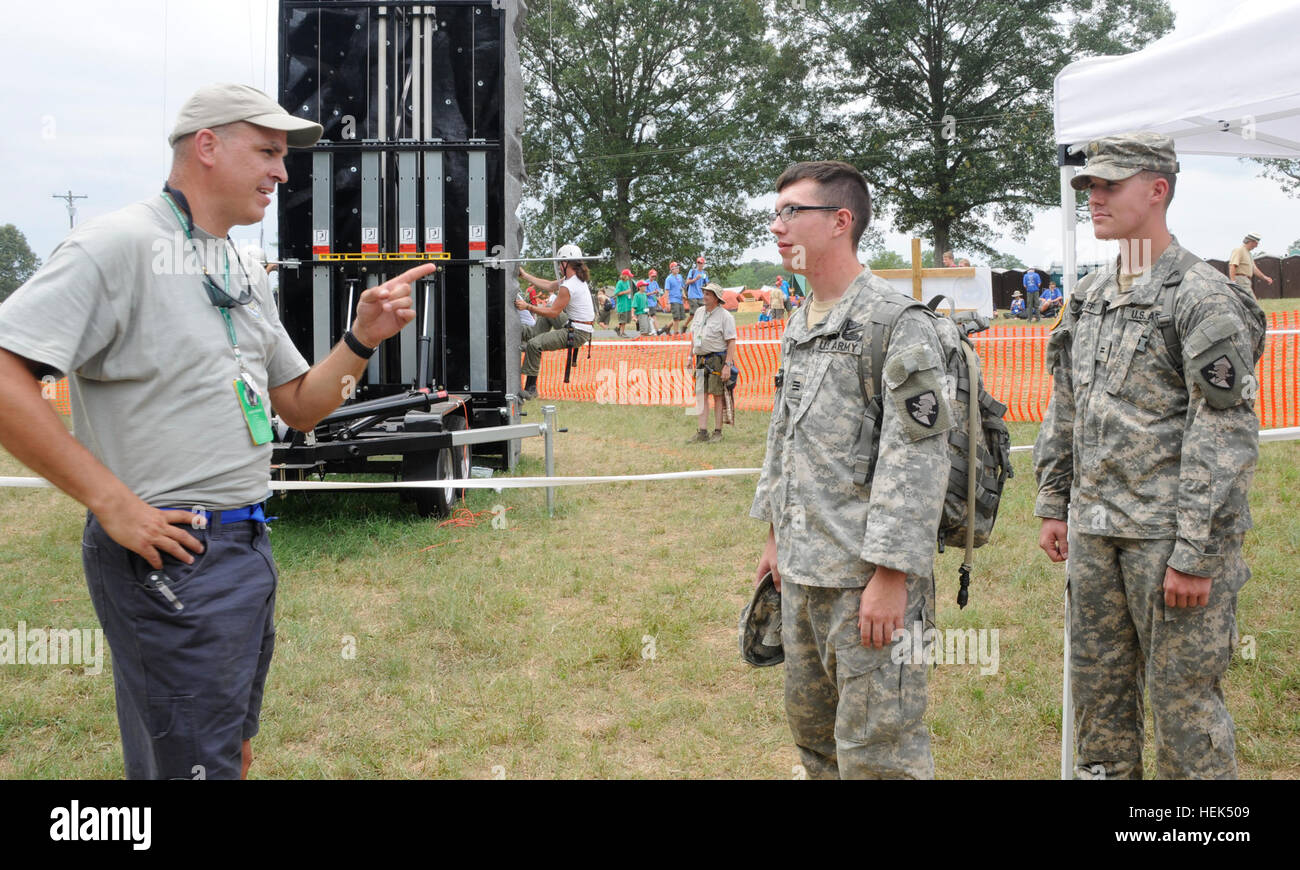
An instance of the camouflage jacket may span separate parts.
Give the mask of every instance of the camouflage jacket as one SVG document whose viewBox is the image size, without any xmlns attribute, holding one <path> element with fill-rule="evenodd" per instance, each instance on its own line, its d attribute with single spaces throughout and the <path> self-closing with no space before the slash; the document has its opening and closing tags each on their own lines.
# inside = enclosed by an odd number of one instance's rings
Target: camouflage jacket
<svg viewBox="0 0 1300 870">
<path fill-rule="evenodd" d="M 778 552 L 778 567 L 783 581 L 822 587 L 864 586 L 876 564 L 928 579 L 932 574 L 937 531 L 949 472 L 947 433 L 952 421 L 940 342 L 929 312 L 913 309 L 904 312 L 894 327 L 883 365 L 879 453 L 870 489 L 853 483 L 853 454 L 865 407 L 858 359 L 870 368 L 870 322 L 887 313 L 880 294 L 897 294 L 888 284 L 864 269 L 820 324 L 810 330 L 807 325 L 809 306 L 801 306 L 791 318 L 784 334 L 782 353 L 783 380 L 776 393 L 763 466 L 750 516 L 773 524 Z"/>
<path fill-rule="evenodd" d="M 1160 305 L 1182 249 L 1175 239 L 1146 275 L 1139 275 L 1127 293 L 1120 294 L 1115 265 L 1098 272 L 1075 290 L 1083 304 L 1067 306 L 1048 342 L 1047 363 L 1055 388 L 1033 452 L 1039 489 L 1035 516 L 1065 520 L 1068 509 L 1080 532 L 1138 539 L 1177 538 L 1169 566 L 1197 576 L 1214 576 L 1220 572 L 1222 536 L 1240 533 L 1251 527 L 1247 495 L 1258 453 L 1258 421 L 1253 408 L 1258 386 L 1254 366 L 1262 354 L 1266 321 L 1255 300 L 1211 267 L 1200 261 L 1183 276 L 1172 315 L 1181 344 L 1181 360 L 1172 360 L 1151 308 Z"/>
</svg>

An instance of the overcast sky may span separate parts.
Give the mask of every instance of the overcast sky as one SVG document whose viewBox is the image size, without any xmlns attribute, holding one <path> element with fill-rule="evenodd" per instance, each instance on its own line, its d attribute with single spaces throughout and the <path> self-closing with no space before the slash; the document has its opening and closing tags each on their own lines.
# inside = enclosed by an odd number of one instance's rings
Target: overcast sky
<svg viewBox="0 0 1300 870">
<path fill-rule="evenodd" d="M 165 140 L 180 104 L 199 86 L 214 81 L 240 81 L 276 94 L 275 0 L 47 0 L 38 4 L 4 0 L 0 48 L 8 73 L 0 101 L 7 127 L 0 141 L 0 162 L 5 168 L 0 194 L 0 223 L 15 223 L 43 259 L 69 230 L 66 206 L 53 196 L 69 191 L 89 197 L 76 202 L 78 221 L 111 211 L 155 193 L 161 187 L 171 155 Z M 1259 179 L 1256 165 L 1229 158 L 1185 156 L 1169 223 L 1183 244 L 1204 257 L 1225 258 L 1246 232 L 1260 233 L 1262 252 L 1280 253 L 1300 235 L 1300 201 L 1284 197 L 1274 183 Z M 1060 259 L 1060 221 L 1056 210 L 1043 210 L 1025 242 L 1002 238 L 994 246 L 1038 267 Z M 1222 19 L 1237 2 L 1292 2 L 1282 0 L 1173 0 L 1179 31 Z M 1078 234 L 1080 262 L 1111 256 L 1109 243 L 1097 243 L 1084 225 Z M 274 204 L 262 226 L 239 227 L 232 233 L 238 240 L 275 238 Z M 905 255 L 910 245 L 904 236 L 886 231 L 886 246 Z M 776 260 L 775 246 L 763 246 L 748 254 Z M 759 201 L 769 206 L 774 196 Z"/>
</svg>

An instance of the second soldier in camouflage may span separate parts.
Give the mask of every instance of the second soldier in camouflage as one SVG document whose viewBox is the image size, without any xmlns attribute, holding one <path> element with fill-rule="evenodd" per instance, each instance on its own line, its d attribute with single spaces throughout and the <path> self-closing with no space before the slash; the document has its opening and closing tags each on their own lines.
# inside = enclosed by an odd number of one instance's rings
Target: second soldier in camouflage
<svg viewBox="0 0 1300 870">
<path fill-rule="evenodd" d="M 860 172 L 845 163 L 823 162 L 792 165 L 778 181 L 777 211 L 770 223 L 786 268 L 805 274 L 813 297 L 792 315 L 783 340 L 781 379 L 768 432 L 765 459 L 750 515 L 771 524 L 757 578 L 771 571 L 781 590 L 786 712 L 804 770 L 809 778 L 933 778 L 933 762 L 923 714 L 926 706 L 926 664 L 899 661 L 893 657 L 893 632 L 933 618 L 933 552 L 949 471 L 947 432 L 952 424 L 940 342 L 928 310 L 907 309 L 895 324 L 882 365 L 883 405 L 874 477 L 868 486 L 854 481 L 854 450 L 864 419 L 863 364 L 869 364 L 874 320 L 884 323 L 894 290 L 857 262 L 857 243 L 870 217 L 870 196 Z"/>
<path fill-rule="evenodd" d="M 1075 774 L 1081 778 L 1142 778 L 1143 688 L 1148 691 L 1154 718 L 1157 774 L 1161 778 L 1235 778 L 1234 726 L 1220 686 L 1231 657 L 1237 594 L 1250 575 L 1242 556 L 1242 536 L 1251 525 L 1247 496 L 1258 452 L 1255 364 L 1263 350 L 1265 318 L 1251 296 L 1183 248 L 1168 231 L 1165 218 L 1178 168 L 1172 140 L 1151 132 L 1104 137 L 1087 145 L 1088 162 L 1072 183 L 1088 191 L 1096 237 L 1120 241 L 1119 262 L 1088 276 L 1076 288 L 1049 340 L 1047 358 L 1055 388 L 1034 452 L 1039 491 L 1034 514 L 1043 519 L 1040 545 L 1054 562 L 1069 559 L 1071 678 L 1077 740 Z"/>
</svg>

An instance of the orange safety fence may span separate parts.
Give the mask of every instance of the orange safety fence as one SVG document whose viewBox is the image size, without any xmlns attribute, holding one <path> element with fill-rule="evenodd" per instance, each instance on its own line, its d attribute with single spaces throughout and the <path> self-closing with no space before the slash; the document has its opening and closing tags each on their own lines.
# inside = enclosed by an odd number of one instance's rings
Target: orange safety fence
<svg viewBox="0 0 1300 870">
<path fill-rule="evenodd" d="M 71 416 L 71 411 L 68 380 L 60 379 L 52 383 L 47 380 L 43 380 L 42 387 L 42 393 L 44 398 L 51 402 L 57 412 L 62 415 Z"/>
<path fill-rule="evenodd" d="M 539 394 L 547 398 L 625 405 L 694 405 L 694 367 L 689 334 L 683 335 L 644 336 L 634 339 L 591 342 L 578 349 L 578 363 L 571 373 L 569 384 L 563 382 L 565 362 L 564 353 L 544 353 L 538 380 Z M 736 363 L 741 372 L 735 393 L 737 408 L 744 410 L 771 410 L 774 376 L 779 366 L 781 336 L 784 330 L 784 321 L 738 327 Z"/>
<path fill-rule="evenodd" d="M 579 350 L 579 362 L 567 384 L 563 384 L 564 354 L 545 353 L 538 384 L 542 397 L 623 405 L 693 405 L 693 377 L 688 367 L 690 338 L 675 336 L 644 336 L 636 339 L 597 341 Z M 1053 388 L 1044 363 L 1048 331 L 1029 327 L 995 326 L 972 337 L 981 358 L 987 390 L 1009 408 L 1005 419 L 1014 422 L 1042 422 Z M 1256 407 L 1263 428 L 1300 426 L 1300 310 L 1270 313 L 1264 354 L 1257 368 L 1259 395 Z M 736 406 L 742 410 L 771 410 L 784 321 L 743 326 L 737 329 L 737 365 L 741 372 L 736 391 Z"/>
<path fill-rule="evenodd" d="M 538 386 L 542 397 L 623 405 L 694 405 L 694 389 L 689 336 L 644 336 L 638 339 L 597 341 L 579 349 L 579 359 L 568 384 L 563 383 L 564 354 L 544 353 Z M 1014 422 L 1041 422 L 1051 395 L 1051 382 L 1044 364 L 1048 331 L 1028 327 L 995 326 L 973 337 L 974 345 L 981 358 L 987 390 L 1009 408 L 1005 419 Z M 1256 406 L 1262 429 L 1300 426 L 1300 311 L 1271 312 L 1264 354 L 1258 366 L 1259 395 Z M 771 411 L 785 320 L 738 327 L 736 363 L 741 372 L 736 390 L 736 405 L 741 410 Z M 67 381 L 43 385 L 44 393 L 60 414 L 71 414 Z"/>
</svg>

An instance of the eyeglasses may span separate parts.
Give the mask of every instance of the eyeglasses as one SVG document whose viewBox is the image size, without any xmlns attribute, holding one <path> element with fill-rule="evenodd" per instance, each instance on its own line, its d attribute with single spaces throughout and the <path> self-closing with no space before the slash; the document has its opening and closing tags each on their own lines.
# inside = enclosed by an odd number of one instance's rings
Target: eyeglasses
<svg viewBox="0 0 1300 870">
<path fill-rule="evenodd" d="M 799 212 L 806 211 L 838 211 L 842 206 L 816 205 L 788 205 L 779 211 L 768 212 L 769 222 L 778 218 L 784 223 L 789 223 Z"/>
<path fill-rule="evenodd" d="M 219 308 L 231 308 L 242 305 L 246 305 L 252 298 L 252 280 L 244 268 L 241 258 L 236 254 L 233 258 L 238 264 L 243 277 L 244 290 L 234 297 L 217 285 L 204 263 L 203 270 L 204 288 L 212 305 Z"/>
</svg>

